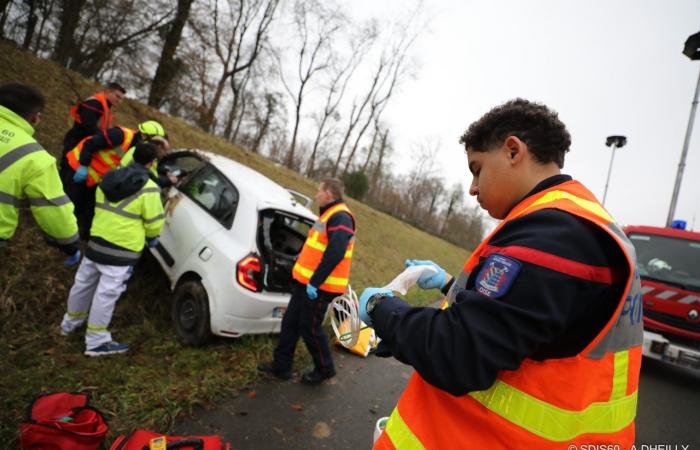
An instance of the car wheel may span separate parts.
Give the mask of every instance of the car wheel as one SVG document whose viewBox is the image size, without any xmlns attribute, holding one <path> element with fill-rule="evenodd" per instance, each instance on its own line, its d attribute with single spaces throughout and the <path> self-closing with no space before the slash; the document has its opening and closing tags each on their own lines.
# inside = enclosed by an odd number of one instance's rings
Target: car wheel
<svg viewBox="0 0 700 450">
<path fill-rule="evenodd" d="M 182 344 L 190 346 L 199 346 L 206 342 L 211 335 L 210 326 L 210 318 L 207 292 L 199 281 L 191 280 L 182 283 L 177 288 L 175 292 L 172 310 L 172 319 L 176 334 L 178 339 Z"/>
</svg>

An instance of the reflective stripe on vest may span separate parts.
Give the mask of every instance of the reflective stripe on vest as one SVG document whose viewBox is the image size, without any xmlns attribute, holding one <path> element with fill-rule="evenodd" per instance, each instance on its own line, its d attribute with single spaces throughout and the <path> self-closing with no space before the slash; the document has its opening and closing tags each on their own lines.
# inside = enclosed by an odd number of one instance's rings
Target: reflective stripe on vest
<svg viewBox="0 0 700 450">
<path fill-rule="evenodd" d="M 536 194 L 520 203 L 474 251 L 448 293 L 448 301 L 453 302 L 457 291 L 465 288 L 468 277 L 485 251 L 491 238 L 510 220 L 543 208 L 557 208 L 593 222 L 610 235 L 625 253 L 629 271 L 624 291 L 616 310 L 602 330 L 579 354 L 573 357 L 540 361 L 525 359 L 516 371 L 500 371 L 496 381 L 489 389 L 469 393 L 461 397 L 454 397 L 429 384 L 415 372 L 385 428 L 386 438 L 397 448 L 432 448 L 436 442 L 444 442 L 439 434 L 441 420 L 460 420 L 454 414 L 459 411 L 468 418 L 461 430 L 463 434 L 451 437 L 454 447 L 467 448 L 469 440 L 492 441 L 494 447 L 500 447 L 511 438 L 529 439 L 526 445 L 535 445 L 539 448 L 554 448 L 562 442 L 571 442 L 581 435 L 596 434 L 595 442 L 613 442 L 624 446 L 634 443 L 633 424 L 636 413 L 638 373 L 641 362 L 642 317 L 632 319 L 629 309 L 635 307 L 634 298 L 642 295 L 638 277 L 635 273 L 634 247 L 591 193 L 576 181 L 570 181 Z M 584 389 L 570 385 L 568 381 L 578 376 L 590 378 L 591 385 Z M 426 411 L 424 405 L 415 405 L 416 396 L 435 395 L 430 403 L 434 410 Z M 580 408 L 565 408 L 553 403 L 567 397 L 569 404 L 580 403 Z M 376 448 L 390 448 L 386 440 L 379 439 Z M 482 433 L 499 433 L 491 439 Z M 416 434 L 416 430 L 423 430 L 424 435 Z M 565 393 L 551 389 L 566 389 Z M 410 427 L 413 420 L 416 428 Z"/>
<path fill-rule="evenodd" d="M 43 148 L 40 144 L 36 143 L 29 143 L 20 146 L 8 152 L 0 157 L 0 173 L 1 173 L 23 157 L 35 152 L 43 150 Z"/>
<path fill-rule="evenodd" d="M 123 133 L 123 139 L 121 144 L 109 149 L 103 149 L 93 153 L 93 156 L 88 170 L 88 174 L 86 184 L 91 187 L 99 183 L 106 172 L 115 168 L 119 167 L 121 159 L 130 148 L 135 135 L 135 131 L 128 128 L 119 127 Z M 80 142 L 76 147 L 67 154 L 67 159 L 73 170 L 77 170 L 80 166 L 80 157 L 84 144 L 93 137 L 87 137 Z"/>
<path fill-rule="evenodd" d="M 326 210 L 318 219 L 310 229 L 303 247 L 292 270 L 293 279 L 307 285 L 321 261 L 328 244 L 327 223 L 333 215 L 339 212 L 345 212 L 355 219 L 345 203 L 339 203 Z M 355 239 L 353 235 L 349 242 L 343 258 L 333 269 L 327 278 L 318 288 L 326 292 L 343 293 L 348 284 Z"/>
</svg>

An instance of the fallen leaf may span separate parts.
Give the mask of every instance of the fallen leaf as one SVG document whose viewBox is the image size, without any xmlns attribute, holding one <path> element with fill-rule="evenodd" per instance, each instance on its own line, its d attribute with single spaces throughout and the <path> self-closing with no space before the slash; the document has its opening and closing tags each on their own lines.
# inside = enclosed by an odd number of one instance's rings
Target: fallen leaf
<svg viewBox="0 0 700 450">
<path fill-rule="evenodd" d="M 291 408 L 296 411 L 301 411 L 303 410 L 303 406 L 299 404 L 293 404 L 292 403 Z"/>
<path fill-rule="evenodd" d="M 246 395 L 250 398 L 255 398 L 257 396 L 257 392 L 254 390 L 252 391 L 251 391 Z"/>
<path fill-rule="evenodd" d="M 312 434 L 316 438 L 321 439 L 329 437 L 331 434 L 331 430 L 329 426 L 324 422 L 317 422 L 314 426 Z"/>
<path fill-rule="evenodd" d="M 303 433 L 304 432 L 304 428 L 302 427 L 297 427 L 293 428 L 294 431 L 299 433 Z"/>
</svg>

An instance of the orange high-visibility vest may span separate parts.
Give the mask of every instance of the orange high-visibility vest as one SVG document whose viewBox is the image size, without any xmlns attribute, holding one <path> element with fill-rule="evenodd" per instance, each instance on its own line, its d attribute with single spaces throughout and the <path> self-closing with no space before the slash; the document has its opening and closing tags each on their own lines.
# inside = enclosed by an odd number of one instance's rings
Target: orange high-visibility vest
<svg viewBox="0 0 700 450">
<path fill-rule="evenodd" d="M 108 171 L 113 169 L 119 167 L 121 159 L 131 146 L 135 135 L 135 130 L 122 127 L 117 127 L 122 130 L 124 137 L 120 145 L 114 147 L 109 149 L 103 149 L 94 153 L 88 170 L 88 174 L 86 182 L 87 186 L 91 187 L 97 185 Z M 68 153 L 66 157 L 72 169 L 77 170 L 80 165 L 80 157 L 84 144 L 93 137 L 91 136 L 80 141 L 77 146 Z"/>
<path fill-rule="evenodd" d="M 355 223 L 354 217 L 345 203 L 338 203 L 327 210 L 320 216 L 309 231 L 307 238 L 294 266 L 292 272 L 293 278 L 303 284 L 308 284 L 315 271 L 320 263 L 328 243 L 327 223 L 334 214 L 340 212 L 349 213 Z M 323 283 L 318 288 L 324 291 L 334 293 L 344 293 L 349 282 L 349 278 L 355 237 L 353 236 L 348 245 L 344 257 L 336 266 Z"/>
<path fill-rule="evenodd" d="M 108 102 L 103 92 L 99 92 L 71 107 L 70 113 L 76 123 L 81 123 L 81 117 L 80 119 L 79 109 L 81 106 L 89 109 L 96 110 L 84 102 L 93 99 L 97 100 L 102 105 L 102 114 L 100 120 L 100 130 L 104 133 L 106 133 L 107 129 L 111 127 L 112 117 L 112 112 Z"/>
<path fill-rule="evenodd" d="M 413 374 L 374 449 L 568 449 L 585 444 L 617 444 L 622 448 L 629 448 L 634 442 L 634 421 L 636 413 L 638 381 L 642 355 L 641 287 L 635 269 L 636 260 L 634 248 L 622 231 L 590 192 L 577 181 L 568 181 L 528 197 L 515 207 L 495 230 L 477 248 L 465 264 L 462 274 L 456 279 L 446 299 L 449 305 L 455 301 L 457 290 L 465 288 L 469 274 L 482 258 L 494 252 L 515 255 L 515 247 L 496 249 L 489 247 L 489 241 L 508 221 L 545 208 L 559 209 L 585 219 L 605 230 L 624 251 L 628 263 L 625 289 L 615 312 L 601 331 L 579 354 L 571 357 L 538 361 L 526 358 L 517 370 L 502 370 L 493 385 L 484 391 L 474 391 L 462 396 L 454 396 L 429 384 L 417 373 Z M 612 270 L 601 269 L 612 277 Z"/>
</svg>

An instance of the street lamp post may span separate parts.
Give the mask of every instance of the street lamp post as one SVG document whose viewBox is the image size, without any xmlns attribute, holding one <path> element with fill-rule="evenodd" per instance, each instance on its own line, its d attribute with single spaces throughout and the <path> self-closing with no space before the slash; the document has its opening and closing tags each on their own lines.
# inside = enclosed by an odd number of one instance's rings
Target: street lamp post
<svg viewBox="0 0 700 450">
<path fill-rule="evenodd" d="M 671 201 L 667 218 L 666 225 L 670 227 L 673 221 L 682 179 L 683 173 L 685 166 L 685 161 L 689 145 L 697 107 L 700 88 L 700 74 L 699 74 L 691 107 L 690 115 L 686 131 L 681 157 L 679 162 Z M 700 31 L 696 34 L 689 36 L 685 43 L 683 53 L 691 60 L 700 60 Z"/>
<path fill-rule="evenodd" d="M 612 147 L 612 153 L 608 172 L 604 192 L 602 201 L 603 207 L 605 204 L 605 202 L 609 184 L 612 168 L 616 149 L 622 147 L 626 144 L 627 140 L 625 136 L 614 135 L 612 136 L 608 136 L 606 140 L 606 146 Z"/>
</svg>

